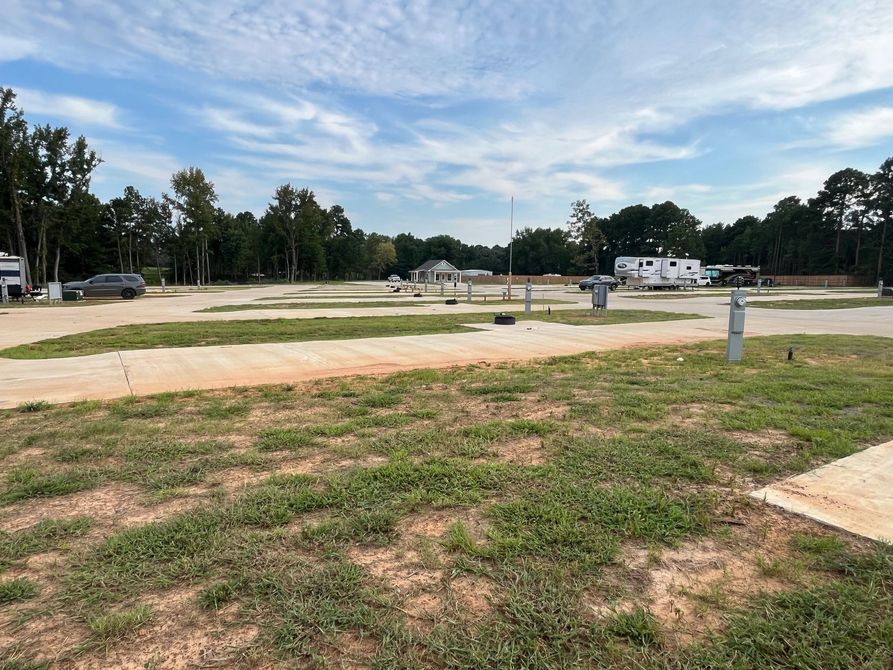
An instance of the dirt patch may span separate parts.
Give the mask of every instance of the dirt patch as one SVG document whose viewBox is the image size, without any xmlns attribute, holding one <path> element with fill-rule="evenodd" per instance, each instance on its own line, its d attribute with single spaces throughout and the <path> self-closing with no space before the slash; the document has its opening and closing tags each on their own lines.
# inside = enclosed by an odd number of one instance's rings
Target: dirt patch
<svg viewBox="0 0 893 670">
<path fill-rule="evenodd" d="M 479 510 L 472 508 L 448 508 L 429 510 L 405 517 L 397 525 L 397 531 L 404 540 L 411 542 L 412 538 L 426 538 L 440 540 L 445 539 L 450 526 L 455 523 L 462 522 L 471 536 L 477 541 L 485 541 L 488 525 L 482 516 Z"/>
<path fill-rule="evenodd" d="M 144 490 L 132 485 L 114 483 L 93 489 L 59 497 L 32 499 L 6 507 L 0 518 L 0 529 L 11 532 L 30 527 L 45 519 L 62 519 L 85 516 L 93 519 L 94 527 L 123 526 L 143 524 L 164 519 L 193 505 L 195 500 L 188 498 L 177 498 L 156 505 L 146 504 Z"/>
<path fill-rule="evenodd" d="M 12 468 L 23 465 L 34 465 L 35 461 L 41 460 L 48 450 L 42 447 L 27 447 L 10 454 L 2 459 L 4 468 Z"/>
<path fill-rule="evenodd" d="M 494 445 L 490 451 L 499 459 L 517 465 L 533 466 L 545 464 L 548 459 L 543 444 L 543 439 L 537 435 L 524 438 L 520 438 Z"/>
<path fill-rule="evenodd" d="M 727 432 L 727 436 L 731 439 L 742 443 L 759 447 L 776 447 L 791 443 L 794 438 L 788 433 L 782 430 L 765 428 L 757 431 L 745 431 L 737 430 Z"/>
<path fill-rule="evenodd" d="M 496 590 L 493 582 L 486 577 L 473 575 L 465 575 L 451 580 L 448 586 L 448 596 L 457 614 L 471 618 L 480 618 L 485 616 L 493 610 L 493 604 Z"/>
<path fill-rule="evenodd" d="M 758 509 L 746 512 L 738 521 L 744 525 L 734 525 L 730 538 L 694 540 L 672 549 L 648 550 L 641 547 L 626 547 L 614 571 L 608 570 L 598 588 L 588 591 L 581 600 L 585 611 L 599 619 L 617 612 L 629 612 L 639 607 L 648 609 L 660 621 L 668 644 L 672 646 L 684 646 L 722 628 L 722 614 L 730 608 L 746 604 L 759 592 L 775 592 L 799 585 L 797 571 L 771 567 L 781 565 L 793 565 L 788 543 L 795 532 L 827 532 L 817 524 L 770 510 Z"/>
<path fill-rule="evenodd" d="M 221 612 L 204 612 L 196 606 L 196 589 L 183 589 L 142 597 L 141 602 L 152 607 L 154 615 L 152 621 L 128 638 L 115 643 L 107 650 L 97 650 L 78 658 L 68 667 L 81 669 L 120 668 L 127 670 L 140 670 L 147 668 L 183 669 L 221 667 L 231 667 L 247 652 L 258 633 L 258 627 L 237 625 L 232 614 Z"/>
<path fill-rule="evenodd" d="M 371 667 L 371 661 L 378 652 L 378 642 L 373 638 L 353 631 L 336 634 L 332 649 L 337 655 L 334 666 L 346 670 L 364 670 Z"/>
<path fill-rule="evenodd" d="M 69 651 L 87 639 L 90 633 L 86 625 L 75 621 L 67 615 L 59 613 L 33 617 L 20 626 L 15 623 L 13 618 L 4 617 L 0 630 L 0 649 L 8 650 L 14 648 L 25 658 L 31 658 L 36 662 L 53 662 L 58 660 Z"/>
</svg>

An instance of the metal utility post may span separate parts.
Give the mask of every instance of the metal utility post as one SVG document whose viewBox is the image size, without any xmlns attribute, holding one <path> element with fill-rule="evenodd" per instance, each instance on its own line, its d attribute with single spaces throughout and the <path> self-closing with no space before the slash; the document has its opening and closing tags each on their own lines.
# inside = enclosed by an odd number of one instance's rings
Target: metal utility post
<svg viewBox="0 0 893 670">
<path fill-rule="evenodd" d="M 0 280 L 0 300 L 2 300 L 2 304 L 6 304 L 9 303 L 9 296 L 6 277 Z"/>
<path fill-rule="evenodd" d="M 727 362 L 737 362 L 742 359 L 743 351 L 745 316 L 745 311 L 747 299 L 747 294 L 746 290 L 736 289 L 731 292 L 729 322 L 727 346 L 726 358 Z"/>
<path fill-rule="evenodd" d="M 440 284 L 440 295 L 443 296 L 445 291 L 445 285 L 443 281 L 441 281 Z"/>
<path fill-rule="evenodd" d="M 593 315 L 598 315 L 602 311 L 607 311 L 609 287 L 606 285 L 593 285 L 592 290 L 592 303 Z"/>
<path fill-rule="evenodd" d="M 467 301 L 469 304 L 472 303 L 472 282 L 468 280 L 467 285 Z"/>
<path fill-rule="evenodd" d="M 512 254 L 513 232 L 513 195 L 511 201 L 510 228 L 509 253 L 509 260 L 507 294 L 507 299 L 512 300 Z"/>
<path fill-rule="evenodd" d="M 164 278 L 162 278 L 160 279 L 161 289 L 164 294 L 166 291 L 166 283 Z"/>
<path fill-rule="evenodd" d="M 525 293 L 524 314 L 530 314 L 532 310 L 532 285 L 529 279 L 525 287 Z"/>
<path fill-rule="evenodd" d="M 878 283 L 877 293 L 877 297 L 879 298 L 883 297 L 883 280 L 879 280 Z"/>
</svg>

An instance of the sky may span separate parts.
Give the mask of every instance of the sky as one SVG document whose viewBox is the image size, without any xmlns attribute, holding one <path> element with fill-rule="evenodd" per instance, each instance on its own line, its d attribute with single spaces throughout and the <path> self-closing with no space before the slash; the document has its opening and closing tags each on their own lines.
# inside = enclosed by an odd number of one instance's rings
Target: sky
<svg viewBox="0 0 893 670">
<path fill-rule="evenodd" d="M 605 216 L 629 204 L 674 201 L 707 224 L 766 213 L 782 196 L 812 197 L 831 173 L 849 166 L 872 172 L 893 152 L 893 4 L 888 0 L 722 0 L 457 1 L 339 0 L 189 1 L 5 0 L 0 29 L 0 86 L 13 87 L 30 122 L 65 125 L 88 139 L 104 161 L 93 176 L 93 191 L 105 200 L 133 184 L 146 196 L 168 192 L 171 173 L 188 166 L 200 166 L 214 183 L 224 210 L 262 213 L 280 183 L 312 188 L 323 206 L 342 204 L 355 227 L 386 234 L 453 235 L 467 243 L 504 244 L 509 240 L 510 198 L 514 197 L 514 227 L 563 227 L 575 199 L 587 199 L 596 213 Z"/>
</svg>

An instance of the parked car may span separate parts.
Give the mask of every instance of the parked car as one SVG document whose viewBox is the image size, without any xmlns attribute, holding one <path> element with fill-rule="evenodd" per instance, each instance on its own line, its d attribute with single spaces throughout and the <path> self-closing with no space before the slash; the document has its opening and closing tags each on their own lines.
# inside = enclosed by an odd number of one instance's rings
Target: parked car
<svg viewBox="0 0 893 670">
<path fill-rule="evenodd" d="M 710 277 L 706 275 L 700 275 L 697 280 L 697 284 L 699 287 L 706 286 L 711 286 L 712 284 Z"/>
<path fill-rule="evenodd" d="M 118 297 L 128 300 L 146 293 L 146 284 L 142 276 L 137 274 L 100 274 L 84 281 L 76 281 L 63 284 L 63 290 L 81 290 L 85 297 L 114 298 Z"/>
<path fill-rule="evenodd" d="M 402 282 L 401 277 L 398 275 L 389 275 L 387 282 L 393 284 Z"/>
<path fill-rule="evenodd" d="M 581 291 L 592 290 L 593 286 L 598 285 L 607 285 L 613 291 L 620 285 L 620 281 L 613 277 L 608 275 L 593 275 L 579 282 L 579 287 Z"/>
</svg>

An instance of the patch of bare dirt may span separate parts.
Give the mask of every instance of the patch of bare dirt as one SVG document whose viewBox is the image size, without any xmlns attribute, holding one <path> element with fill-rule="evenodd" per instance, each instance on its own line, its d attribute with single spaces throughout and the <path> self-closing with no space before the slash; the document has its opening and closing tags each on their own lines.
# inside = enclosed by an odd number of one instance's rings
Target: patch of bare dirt
<svg viewBox="0 0 893 670">
<path fill-rule="evenodd" d="M 785 431 L 776 429 L 765 428 L 757 431 L 749 431 L 737 430 L 727 432 L 727 436 L 733 440 L 763 448 L 768 447 L 776 447 L 790 443 L 793 439 L 791 435 Z"/>
<path fill-rule="evenodd" d="M 12 468 L 23 465 L 34 465 L 35 461 L 40 459 L 46 454 L 47 449 L 40 447 L 26 447 L 3 458 L 3 465 L 5 469 L 7 467 Z"/>
<path fill-rule="evenodd" d="M 373 638 L 354 631 L 347 631 L 336 635 L 333 647 L 337 657 L 334 663 L 343 670 L 364 670 L 371 667 L 371 661 L 378 652 L 378 642 Z"/>
<path fill-rule="evenodd" d="M 67 652 L 86 640 L 90 633 L 86 625 L 73 620 L 69 615 L 48 612 L 44 615 L 32 617 L 20 626 L 13 617 L 4 616 L 0 629 L 0 649 L 9 649 L 14 648 L 26 658 L 32 659 L 37 662 L 53 662 L 63 657 Z M 19 611 L 25 611 L 23 607 Z"/>
<path fill-rule="evenodd" d="M 45 519 L 60 519 L 87 516 L 93 519 L 94 527 L 121 526 L 144 524 L 166 518 L 193 505 L 195 501 L 189 498 L 178 498 L 154 505 L 146 504 L 145 491 L 136 486 L 120 483 L 113 483 L 93 489 L 48 499 L 44 498 L 29 499 L 9 506 L 4 509 L 0 518 L 0 529 L 11 532 L 30 527 Z"/>
<path fill-rule="evenodd" d="M 490 448 L 491 453 L 495 453 L 497 458 L 516 465 L 534 466 L 544 464 L 548 459 L 543 444 L 543 439 L 537 435 L 499 443 Z"/>
<path fill-rule="evenodd" d="M 730 607 L 744 604 L 759 592 L 773 592 L 796 587 L 799 582 L 796 573 L 761 568 L 774 562 L 790 559 L 789 540 L 795 532 L 828 533 L 820 524 L 771 510 L 759 509 L 746 512 L 740 520 L 741 526 L 734 525 L 729 539 L 701 539 L 688 542 L 679 547 L 658 552 L 640 547 L 626 547 L 615 571 L 607 571 L 602 584 L 585 594 L 582 603 L 585 611 L 598 619 L 619 612 L 628 612 L 640 607 L 649 609 L 662 625 L 667 641 L 673 646 L 683 646 L 722 628 L 722 613 Z"/>
<path fill-rule="evenodd" d="M 439 540 L 445 539 L 450 526 L 457 522 L 462 522 L 473 539 L 483 541 L 486 537 L 487 525 L 479 510 L 472 508 L 447 508 L 428 510 L 403 518 L 397 525 L 397 531 L 405 541 L 411 542 L 413 538 L 427 538 Z"/>
<path fill-rule="evenodd" d="M 483 576 L 471 575 L 464 575 L 451 580 L 448 585 L 448 596 L 456 612 L 464 617 L 477 618 L 485 616 L 492 611 L 495 594 L 495 585 L 491 580 Z"/>
<path fill-rule="evenodd" d="M 237 625 L 231 613 L 200 610 L 196 604 L 197 589 L 179 589 L 143 597 L 140 602 L 153 607 L 153 619 L 129 637 L 111 645 L 107 650 L 98 649 L 77 658 L 65 667 L 82 669 L 119 668 L 125 670 L 142 670 L 146 668 L 162 668 L 175 670 L 201 668 L 232 668 L 251 646 L 259 631 L 256 626 Z"/>
</svg>

